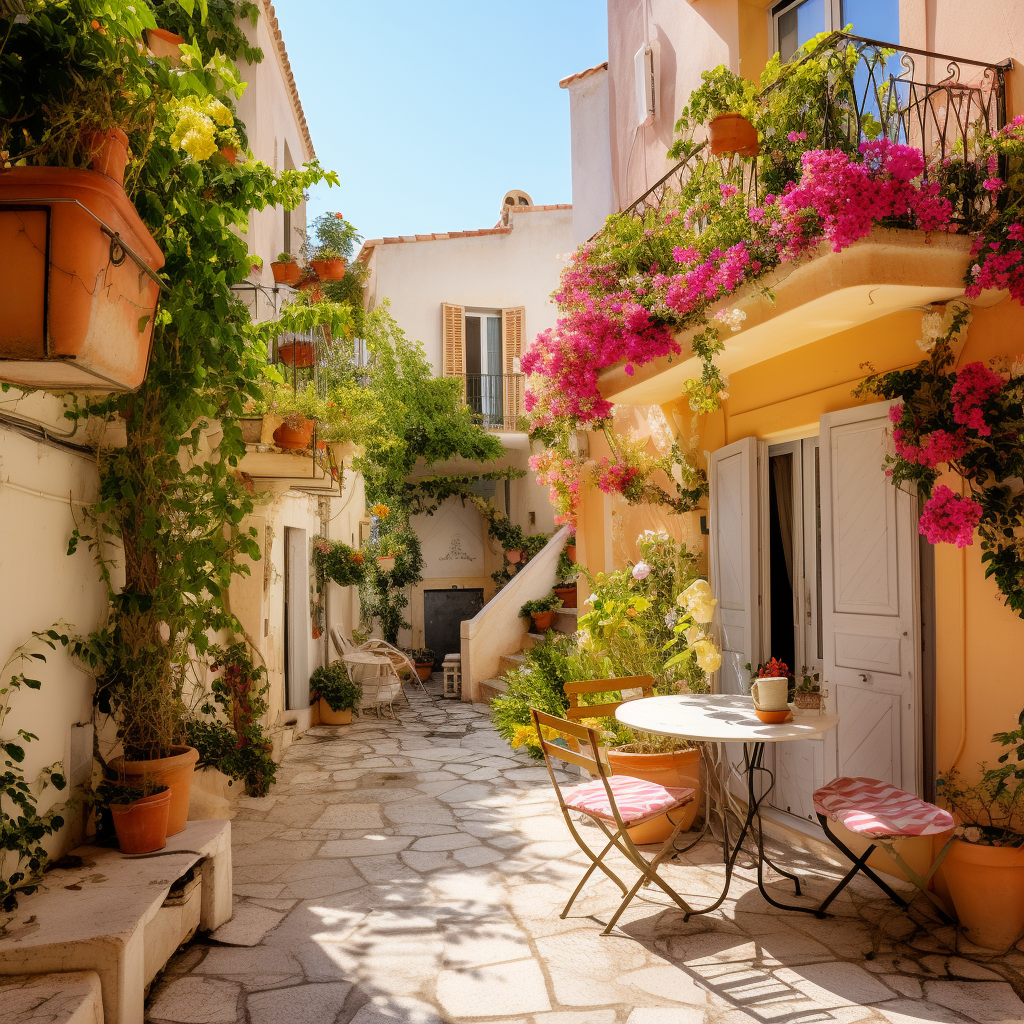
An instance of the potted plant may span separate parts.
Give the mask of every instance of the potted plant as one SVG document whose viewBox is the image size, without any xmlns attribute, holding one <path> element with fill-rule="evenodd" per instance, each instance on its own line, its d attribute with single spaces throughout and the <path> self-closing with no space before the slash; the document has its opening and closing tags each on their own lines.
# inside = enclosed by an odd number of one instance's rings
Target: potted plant
<svg viewBox="0 0 1024 1024">
<path fill-rule="evenodd" d="M 952 905 L 968 940 L 979 946 L 1004 951 L 1024 937 L 1024 755 L 1024 711 L 1017 731 L 994 735 L 1002 744 L 1015 746 L 1015 764 L 1009 762 L 1010 751 L 1000 757 L 1001 767 L 989 769 L 982 763 L 982 779 L 974 785 L 966 785 L 955 766 L 938 779 L 937 796 L 958 821 L 950 847 L 935 877 L 935 890 Z"/>
<path fill-rule="evenodd" d="M 294 388 L 286 384 L 268 384 L 263 386 L 264 397 L 262 407 L 264 413 L 280 417 L 282 421 L 272 434 L 274 443 L 278 448 L 303 451 L 309 449 L 315 424 L 322 421 L 327 415 L 326 401 L 318 395 L 312 383 Z"/>
<path fill-rule="evenodd" d="M 346 665 L 339 660 L 331 664 L 315 669 L 310 679 L 311 696 L 319 702 L 319 714 L 321 723 L 328 725 L 343 725 L 350 724 L 352 719 L 352 710 L 362 697 L 362 688 L 351 680 Z"/>
<path fill-rule="evenodd" d="M 286 367 L 305 368 L 312 367 L 316 362 L 316 346 L 312 337 L 301 337 L 292 332 L 289 332 L 280 336 L 277 345 L 278 358 Z"/>
<path fill-rule="evenodd" d="M 805 665 L 801 670 L 802 681 L 796 688 L 793 698 L 794 707 L 804 710 L 816 710 L 820 712 L 825 694 L 821 692 L 819 681 L 819 673 L 809 674 Z"/>
<path fill-rule="evenodd" d="M 181 58 L 180 46 L 188 41 L 182 36 L 167 30 L 159 28 L 146 29 L 146 39 L 148 48 L 156 59 L 168 58 L 172 66 L 179 66 Z"/>
<path fill-rule="evenodd" d="M 425 648 L 413 649 L 407 652 L 414 662 L 419 679 L 424 682 L 428 680 L 433 672 L 436 655 L 433 650 Z"/>
<path fill-rule="evenodd" d="M 508 550 L 505 551 L 505 556 L 509 563 L 515 565 L 519 563 L 522 557 L 522 551 L 519 547 Z"/>
<path fill-rule="evenodd" d="M 346 267 L 345 256 L 332 246 L 325 245 L 318 248 L 310 260 L 311 266 L 321 281 L 338 281 L 344 278 Z"/>
<path fill-rule="evenodd" d="M 559 556 L 557 568 L 557 581 L 554 588 L 554 593 L 561 599 L 563 607 L 570 608 L 577 608 L 577 586 L 578 572 L 575 568 L 575 563 L 569 559 L 567 552 L 564 547 Z"/>
<path fill-rule="evenodd" d="M 302 277 L 302 272 L 293 255 L 288 252 L 281 252 L 275 261 L 270 264 L 275 283 L 287 285 L 291 287 L 297 286 Z"/>
<path fill-rule="evenodd" d="M 562 601 L 557 595 L 552 594 L 545 598 L 527 601 L 522 606 L 520 610 L 520 616 L 524 617 L 528 616 L 532 619 L 534 630 L 542 633 L 551 627 L 555 611 L 562 606 Z"/>
<path fill-rule="evenodd" d="M 120 850 L 125 854 L 135 855 L 152 853 L 165 847 L 168 834 L 168 822 L 172 791 L 165 785 L 155 784 L 144 775 L 137 785 L 128 785 L 123 782 L 110 787 L 106 802 L 110 811 Z"/>
<path fill-rule="evenodd" d="M 711 150 L 715 155 L 734 154 L 745 156 L 757 156 L 759 152 L 759 144 L 757 132 L 753 125 L 739 113 L 725 112 L 714 117 L 708 125 L 708 134 Z"/>
<path fill-rule="evenodd" d="M 339 213 L 327 213 L 315 219 L 312 224 L 312 236 L 306 235 L 303 243 L 302 254 L 315 273 L 319 282 L 335 282 L 343 280 L 346 273 L 346 261 L 351 259 L 360 236 L 354 227 Z"/>
<path fill-rule="evenodd" d="M 575 536 L 569 537 L 569 539 L 564 548 L 565 555 L 569 561 L 574 564 L 576 563 L 576 551 Z"/>
<path fill-rule="evenodd" d="M 81 145 L 91 161 L 92 169 L 111 178 L 119 185 L 123 186 L 125 171 L 129 158 L 129 144 L 128 135 L 119 127 L 114 126 L 104 129 L 84 129 L 81 135 Z"/>
</svg>

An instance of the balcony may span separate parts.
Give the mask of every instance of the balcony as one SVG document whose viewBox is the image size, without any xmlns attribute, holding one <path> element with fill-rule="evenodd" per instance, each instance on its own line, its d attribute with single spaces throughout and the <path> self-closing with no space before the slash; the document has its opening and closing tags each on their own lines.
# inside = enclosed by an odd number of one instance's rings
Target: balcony
<svg viewBox="0 0 1024 1024">
<path fill-rule="evenodd" d="M 525 414 L 524 401 L 525 375 L 520 373 L 505 374 L 462 374 L 466 407 L 470 410 L 475 421 L 487 430 L 498 432 L 523 432 L 520 420 Z"/>
<path fill-rule="evenodd" d="M 881 227 L 837 254 L 825 243 L 812 258 L 783 264 L 710 307 L 709 318 L 720 309 L 737 307 L 748 314 L 741 332 L 729 335 L 725 351 L 716 361 L 726 374 L 909 307 L 962 298 L 974 232 L 986 222 L 996 198 L 973 184 L 988 175 L 978 138 L 1005 125 L 1006 64 L 991 64 L 833 32 L 809 55 L 785 68 L 780 78 L 758 96 L 757 103 L 767 111 L 785 82 L 806 60 L 826 60 L 830 83 L 819 104 L 805 113 L 824 124 L 823 147 L 852 151 L 869 135 L 921 150 L 926 177 L 942 164 L 960 167 L 963 186 L 951 197 L 957 234 L 926 233 L 903 226 Z M 764 136 L 759 156 L 713 155 L 707 142 L 701 143 L 623 213 L 653 228 L 668 211 L 679 212 L 678 196 L 687 182 L 715 161 L 745 195 L 748 207 L 761 206 L 772 189 L 765 180 L 779 154 Z M 654 360 L 627 374 L 621 363 L 600 372 L 601 396 L 617 403 L 646 404 L 676 399 L 684 380 L 701 374 L 701 360 L 693 355 L 690 340 L 699 328 L 678 333 L 682 356 Z M 984 306 L 1000 301 L 1005 292 L 984 292 L 973 304 Z"/>
</svg>

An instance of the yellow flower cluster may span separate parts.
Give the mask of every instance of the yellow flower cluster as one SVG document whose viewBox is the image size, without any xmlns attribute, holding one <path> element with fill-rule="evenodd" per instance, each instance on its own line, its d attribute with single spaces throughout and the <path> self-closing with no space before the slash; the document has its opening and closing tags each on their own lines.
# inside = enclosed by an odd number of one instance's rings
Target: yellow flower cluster
<svg viewBox="0 0 1024 1024">
<path fill-rule="evenodd" d="M 213 97 L 202 99 L 187 96 L 175 105 L 176 123 L 170 140 L 173 147 L 180 148 L 196 161 L 205 160 L 218 151 L 216 136 L 218 127 L 228 128 L 234 125 L 234 118 L 229 108 L 221 101 Z"/>
<path fill-rule="evenodd" d="M 379 519 L 386 519 L 390 512 L 389 507 L 382 503 L 378 503 L 371 508 L 371 513 Z"/>
</svg>

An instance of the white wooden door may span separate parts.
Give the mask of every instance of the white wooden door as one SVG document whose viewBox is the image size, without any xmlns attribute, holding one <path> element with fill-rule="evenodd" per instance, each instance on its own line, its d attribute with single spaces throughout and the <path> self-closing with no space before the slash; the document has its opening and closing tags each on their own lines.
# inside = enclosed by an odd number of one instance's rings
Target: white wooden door
<svg viewBox="0 0 1024 1024">
<path fill-rule="evenodd" d="M 306 709 L 309 705 L 309 639 L 310 635 L 308 558 L 306 530 L 286 527 L 285 531 L 286 647 L 286 687 L 287 705 L 289 709 Z"/>
<path fill-rule="evenodd" d="M 829 708 L 841 716 L 836 734 L 834 768 L 826 745 L 825 781 L 835 774 L 880 779 L 912 792 L 920 792 L 919 761 L 920 658 L 916 499 L 893 486 L 883 469 L 889 438 L 888 403 L 879 403 L 825 415 L 821 419 L 822 595 L 824 674 L 823 688 L 829 689 Z"/>
<path fill-rule="evenodd" d="M 710 583 L 718 603 L 722 637 L 722 664 L 716 684 L 717 692 L 738 694 L 749 692 L 749 674 L 745 664 L 757 664 L 760 653 L 758 457 L 759 449 L 767 446 L 753 438 L 747 438 L 712 452 L 709 462 Z"/>
</svg>

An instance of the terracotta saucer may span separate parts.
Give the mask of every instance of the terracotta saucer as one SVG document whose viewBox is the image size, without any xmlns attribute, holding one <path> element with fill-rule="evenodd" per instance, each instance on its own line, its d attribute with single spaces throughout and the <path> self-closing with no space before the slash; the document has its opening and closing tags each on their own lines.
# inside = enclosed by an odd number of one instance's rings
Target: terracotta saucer
<svg viewBox="0 0 1024 1024">
<path fill-rule="evenodd" d="M 792 713 L 789 708 L 777 711 L 771 711 L 761 710 L 755 707 L 755 713 L 759 720 L 766 724 L 780 724 L 792 719 Z"/>
</svg>

